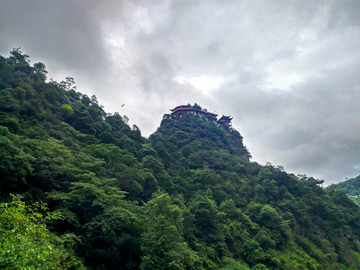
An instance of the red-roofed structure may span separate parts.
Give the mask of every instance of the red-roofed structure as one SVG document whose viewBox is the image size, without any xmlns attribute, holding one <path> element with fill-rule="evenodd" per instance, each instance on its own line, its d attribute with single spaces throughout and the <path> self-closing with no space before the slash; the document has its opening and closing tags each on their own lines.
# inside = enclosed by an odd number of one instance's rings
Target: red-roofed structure
<svg viewBox="0 0 360 270">
<path fill-rule="evenodd" d="M 220 124 L 221 124 L 225 125 L 229 127 L 231 127 L 231 120 L 234 119 L 230 116 L 224 116 L 224 115 L 218 120 L 216 121 Z"/>
<path fill-rule="evenodd" d="M 218 114 L 211 113 L 197 105 L 192 106 L 189 104 L 187 105 L 180 105 L 172 109 L 170 109 L 172 115 L 179 117 L 187 113 L 190 113 L 201 117 L 204 116 L 209 116 L 217 123 L 221 125 L 224 125 L 230 128 L 231 128 L 231 121 L 233 118 L 229 116 L 225 116 L 223 115 L 218 121 L 217 118 Z"/>
<path fill-rule="evenodd" d="M 175 109 L 170 109 L 172 115 L 177 116 L 182 116 L 183 114 L 190 113 L 201 117 L 205 115 L 207 115 L 211 117 L 216 121 L 217 117 L 217 114 L 211 113 L 201 109 L 201 108 L 194 107 L 190 105 L 181 105 L 174 108 Z"/>
</svg>

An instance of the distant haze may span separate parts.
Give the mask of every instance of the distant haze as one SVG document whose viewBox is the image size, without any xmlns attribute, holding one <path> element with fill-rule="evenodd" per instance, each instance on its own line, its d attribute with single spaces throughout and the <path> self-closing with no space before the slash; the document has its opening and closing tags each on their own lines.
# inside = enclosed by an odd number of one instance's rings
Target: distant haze
<svg viewBox="0 0 360 270">
<path fill-rule="evenodd" d="M 74 77 L 79 91 L 91 95 L 95 94 L 107 112 L 118 112 L 129 117 L 131 123 L 139 126 L 143 135 L 148 136 L 157 129 L 163 114 L 179 104 L 197 103 L 211 112 L 233 116 L 233 127 L 241 133 L 254 161 L 284 166 L 287 171 L 326 179 L 327 184 L 360 175 L 360 1 L 282 1 L 278 0 L 268 1 L 245 0 L 241 1 L 138 1 L 52 0 L 40 1 L 0 0 L 0 54 L 7 56 L 12 48 L 21 47 L 24 52 L 29 54 L 33 63 L 40 61 L 46 63 L 49 77 L 61 82 L 67 76 Z"/>
</svg>

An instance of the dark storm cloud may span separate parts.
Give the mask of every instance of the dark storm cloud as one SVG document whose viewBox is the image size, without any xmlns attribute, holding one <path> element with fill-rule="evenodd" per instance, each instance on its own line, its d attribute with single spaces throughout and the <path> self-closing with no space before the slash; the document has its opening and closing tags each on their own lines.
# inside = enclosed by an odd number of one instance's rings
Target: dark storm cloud
<svg viewBox="0 0 360 270">
<path fill-rule="evenodd" d="M 46 59 L 49 63 L 58 65 L 58 68 L 77 70 L 81 69 L 90 72 L 94 72 L 98 67 L 102 67 L 104 60 L 104 49 L 100 41 L 100 30 L 98 25 L 88 17 L 87 13 L 78 2 L 72 1 L 18 1 L 1 1 L 0 32 L 2 33 L 1 46 L 2 50 L 20 46 L 26 51 L 32 52 L 32 57 Z"/>
<path fill-rule="evenodd" d="M 11 48 L 21 46 L 35 61 L 43 61 L 48 67 L 50 77 L 60 80 L 67 76 L 74 77 L 80 91 L 90 95 L 95 94 L 108 111 L 126 114 L 147 136 L 156 129 L 164 113 L 170 108 L 179 104 L 196 102 L 212 111 L 234 115 L 234 127 L 241 132 L 256 161 L 280 164 L 292 171 L 324 178 L 329 182 L 360 174 L 360 110 L 358 104 L 360 93 L 360 5 L 358 1 L 154 1 L 22 1 L 0 1 L 0 52 L 5 55 Z"/>
</svg>

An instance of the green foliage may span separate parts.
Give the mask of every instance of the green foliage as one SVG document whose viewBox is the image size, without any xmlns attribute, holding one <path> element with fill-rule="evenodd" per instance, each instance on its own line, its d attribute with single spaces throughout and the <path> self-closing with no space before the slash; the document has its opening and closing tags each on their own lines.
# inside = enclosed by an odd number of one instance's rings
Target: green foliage
<svg viewBox="0 0 360 270">
<path fill-rule="evenodd" d="M 281 166 L 274 166 L 269 163 L 264 166 L 250 160 L 250 155 L 239 132 L 217 124 L 211 117 L 188 114 L 178 117 L 166 113 L 158 130 L 147 139 L 142 137 L 138 126 L 128 127 L 129 118 L 118 113 L 107 114 L 95 96 L 88 96 L 77 92 L 74 79 L 70 77 L 59 83 L 54 81 L 46 82 L 46 66 L 40 62 L 30 66 L 29 56 L 15 48 L 8 58 L 0 57 L 0 196 L 5 202 L 11 193 L 21 193 L 28 203 L 41 200 L 47 202 L 51 210 L 60 210 L 63 216 L 46 227 L 41 219 L 47 219 L 40 205 L 28 207 L 19 200 L 6 205 L 0 217 L 9 219 L 9 213 L 15 213 L 25 222 L 17 223 L 15 231 L 1 223 L 3 232 L 0 236 L 6 248 L 0 252 L 15 251 L 22 254 L 0 258 L 4 264 L 27 255 L 28 269 L 59 268 L 82 269 L 84 265 L 90 269 L 335 269 L 360 269 L 360 209 L 345 194 L 334 187 L 323 189 L 317 185 L 314 178 L 286 173 Z M 356 189 L 357 181 L 350 180 L 345 192 Z M 21 232 L 23 236 L 16 240 L 14 232 Z M 11 245 L 10 238 L 21 246 Z M 195 103 L 194 108 L 205 110 Z M 25 231 L 23 225 L 32 227 Z"/>
<path fill-rule="evenodd" d="M 20 131 L 21 127 L 17 118 L 7 118 L 0 123 L 2 126 L 6 126 L 8 129 L 14 133 L 18 133 Z"/>
<path fill-rule="evenodd" d="M 254 265 L 258 262 L 262 261 L 264 254 L 262 249 L 257 241 L 248 239 L 244 243 L 241 252 L 241 256 L 250 266 Z"/>
<path fill-rule="evenodd" d="M 47 212 L 46 214 L 42 213 L 48 209 L 45 203 L 35 203 L 31 205 L 27 205 L 22 201 L 20 195 L 12 195 L 12 201 L 9 203 L 0 203 L 0 267 L 4 269 L 63 269 L 63 265 L 69 255 L 61 247 L 55 245 L 54 237 L 49 234 L 45 222 L 61 218 L 60 213 L 54 213 Z"/>
<path fill-rule="evenodd" d="M 224 257 L 223 260 L 224 266 L 219 270 L 250 270 L 250 269 L 246 264 L 242 262 L 236 261 L 233 258 L 229 257 Z"/>
<path fill-rule="evenodd" d="M 0 194 L 6 193 L 10 191 L 14 191 L 18 187 L 21 182 L 25 182 L 26 175 L 31 174 L 33 169 L 31 163 L 34 158 L 28 153 L 24 152 L 26 146 L 25 141 L 18 136 L 11 134 L 6 127 L 0 126 L 0 180 L 1 178 L 0 187 Z"/>
<path fill-rule="evenodd" d="M 183 233 L 183 218 L 181 209 L 177 206 L 171 203 L 169 194 L 156 194 L 154 198 L 147 203 L 145 207 L 145 229 L 142 235 L 142 246 L 143 255 L 140 269 L 195 269 L 195 263 L 199 260 L 197 254 L 189 248 L 182 235 Z"/>
<path fill-rule="evenodd" d="M 85 256 L 86 262 L 93 265 L 106 265 L 111 268 L 117 265 L 127 264 L 131 262 L 136 254 L 128 254 L 129 251 L 134 253 L 138 248 L 138 240 L 134 237 L 138 234 L 139 218 L 139 211 L 134 203 L 124 200 L 125 193 L 114 186 L 115 179 L 105 179 L 99 178 L 93 173 L 77 175 L 79 182 L 73 182 L 69 192 L 52 192 L 49 197 L 52 199 L 60 202 L 60 209 L 63 209 L 64 215 L 64 222 L 61 227 L 72 227 L 76 234 L 80 236 L 82 255 Z M 126 257 L 118 257 L 119 254 L 126 255 Z"/>
<path fill-rule="evenodd" d="M 61 107 L 61 109 L 65 117 L 69 117 L 73 115 L 74 113 L 74 109 L 68 104 L 63 104 Z"/>
<path fill-rule="evenodd" d="M 343 182 L 341 182 L 337 184 L 333 184 L 329 187 L 336 189 L 343 189 L 348 195 L 352 196 L 356 196 L 360 195 L 360 175 L 356 177 L 355 178 L 349 179 Z"/>
<path fill-rule="evenodd" d="M 253 270 L 268 270 L 269 268 L 265 266 L 267 265 L 262 264 L 258 264 L 251 268 Z"/>
</svg>

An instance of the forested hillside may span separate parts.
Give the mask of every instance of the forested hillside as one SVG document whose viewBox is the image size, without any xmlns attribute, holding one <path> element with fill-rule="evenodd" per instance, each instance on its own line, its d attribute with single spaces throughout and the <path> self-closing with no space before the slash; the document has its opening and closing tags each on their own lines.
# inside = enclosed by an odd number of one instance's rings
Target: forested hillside
<svg viewBox="0 0 360 270">
<path fill-rule="evenodd" d="M 359 203 L 360 196 L 359 198 L 360 192 L 360 175 L 358 176 L 339 183 L 337 184 L 332 184 L 331 187 L 335 189 L 337 189 L 344 190 L 348 195 L 354 199 Z"/>
<path fill-rule="evenodd" d="M 128 127 L 126 115 L 107 114 L 94 96 L 90 97 L 77 92 L 73 79 L 69 77 L 62 82 L 46 81 L 46 69 L 43 63 L 30 64 L 29 56 L 15 48 L 8 58 L 0 57 L 0 194 L 2 203 L 0 207 L 0 268 L 21 269 L 145 269 L 360 269 L 360 212 L 358 206 L 349 199 L 344 191 L 319 187 L 313 178 L 286 173 L 281 166 L 263 165 L 250 161 L 250 153 L 244 145 L 240 133 L 234 129 L 219 125 L 210 118 L 187 114 L 181 117 L 165 114 L 159 128 L 147 139 L 141 136 L 138 126 Z"/>
</svg>

